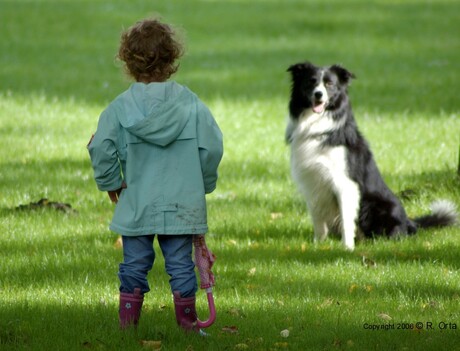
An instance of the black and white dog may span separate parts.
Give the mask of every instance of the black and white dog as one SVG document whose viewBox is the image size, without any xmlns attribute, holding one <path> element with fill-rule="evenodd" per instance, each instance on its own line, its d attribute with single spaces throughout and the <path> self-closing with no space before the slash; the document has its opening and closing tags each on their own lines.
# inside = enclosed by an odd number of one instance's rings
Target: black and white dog
<svg viewBox="0 0 460 351">
<path fill-rule="evenodd" d="M 444 200 L 433 204 L 431 214 L 411 220 L 407 216 L 402 204 L 385 183 L 375 162 L 367 142 L 361 134 L 355 121 L 347 92 L 347 88 L 354 75 L 342 66 L 318 67 L 308 62 L 292 65 L 288 70 L 292 76 L 292 88 L 289 106 L 290 117 L 286 131 L 286 141 L 291 145 L 291 169 L 292 175 L 307 203 L 308 209 L 313 221 L 315 242 L 324 240 L 330 231 L 341 235 L 344 246 L 351 251 L 355 246 L 355 237 L 371 237 L 381 235 L 392 237 L 407 234 L 415 234 L 418 228 L 453 225 L 457 218 L 455 205 Z"/>
</svg>

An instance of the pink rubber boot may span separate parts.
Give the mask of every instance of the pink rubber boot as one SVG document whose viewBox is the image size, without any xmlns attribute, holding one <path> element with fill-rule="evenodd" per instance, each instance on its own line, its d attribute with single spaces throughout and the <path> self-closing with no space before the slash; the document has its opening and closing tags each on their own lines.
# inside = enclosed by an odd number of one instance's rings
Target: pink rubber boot
<svg viewBox="0 0 460 351">
<path fill-rule="evenodd" d="M 185 298 L 180 297 L 180 292 L 176 291 L 173 294 L 174 298 L 175 310 L 176 318 L 178 325 L 186 331 L 192 331 L 199 332 L 199 329 L 197 327 L 197 316 L 195 304 L 196 300 L 196 296 Z"/>
<path fill-rule="evenodd" d="M 137 326 L 140 316 L 144 297 L 141 293 L 141 291 L 139 288 L 135 288 L 133 294 L 127 293 L 120 293 L 120 299 L 119 316 L 120 328 L 125 329 L 132 325 Z"/>
</svg>

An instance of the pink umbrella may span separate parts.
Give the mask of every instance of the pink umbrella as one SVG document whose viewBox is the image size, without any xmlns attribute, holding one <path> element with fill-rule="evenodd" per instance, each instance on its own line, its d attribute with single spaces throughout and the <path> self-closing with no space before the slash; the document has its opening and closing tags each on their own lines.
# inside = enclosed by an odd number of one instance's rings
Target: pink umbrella
<svg viewBox="0 0 460 351">
<path fill-rule="evenodd" d="M 214 276 L 211 269 L 216 258 L 214 254 L 207 248 L 204 235 L 195 235 L 193 241 L 195 249 L 195 264 L 198 269 L 200 277 L 200 288 L 206 289 L 207 296 L 210 315 L 208 320 L 204 321 L 197 320 L 197 326 L 200 328 L 206 328 L 210 326 L 214 323 L 216 317 L 216 313 L 212 291 L 212 287 L 215 283 Z"/>
</svg>

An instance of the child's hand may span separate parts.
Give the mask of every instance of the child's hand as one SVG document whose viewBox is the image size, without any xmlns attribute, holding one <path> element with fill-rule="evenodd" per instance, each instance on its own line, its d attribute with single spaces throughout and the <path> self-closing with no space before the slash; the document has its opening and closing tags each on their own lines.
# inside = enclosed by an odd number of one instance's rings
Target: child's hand
<svg viewBox="0 0 460 351">
<path fill-rule="evenodd" d="M 118 189 L 113 191 L 108 191 L 108 195 L 111 201 L 116 204 L 118 201 L 120 195 L 122 191 L 122 190 L 127 188 L 127 186 L 125 182 L 122 182 L 121 188 Z"/>
</svg>

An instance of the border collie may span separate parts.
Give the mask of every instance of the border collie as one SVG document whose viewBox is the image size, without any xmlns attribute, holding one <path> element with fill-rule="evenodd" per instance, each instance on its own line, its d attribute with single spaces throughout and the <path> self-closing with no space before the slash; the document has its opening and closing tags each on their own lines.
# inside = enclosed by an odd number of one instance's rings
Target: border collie
<svg viewBox="0 0 460 351">
<path fill-rule="evenodd" d="M 341 65 L 334 65 L 327 67 L 318 67 L 308 62 L 291 65 L 288 70 L 292 77 L 292 88 L 289 109 L 290 114 L 286 132 L 286 141 L 291 147 L 291 169 L 292 175 L 306 201 L 313 223 L 315 241 L 322 241 L 327 237 L 329 232 L 340 234 L 345 248 L 353 250 L 355 246 L 355 238 L 381 236 L 394 237 L 407 234 L 415 234 L 418 228 L 423 228 L 453 225 L 457 219 L 455 205 L 446 201 L 439 201 L 433 205 L 431 214 L 413 219 L 409 219 L 401 203 L 385 183 L 376 164 L 367 142 L 360 132 L 355 121 L 347 92 L 350 82 L 355 76 Z"/>
</svg>

